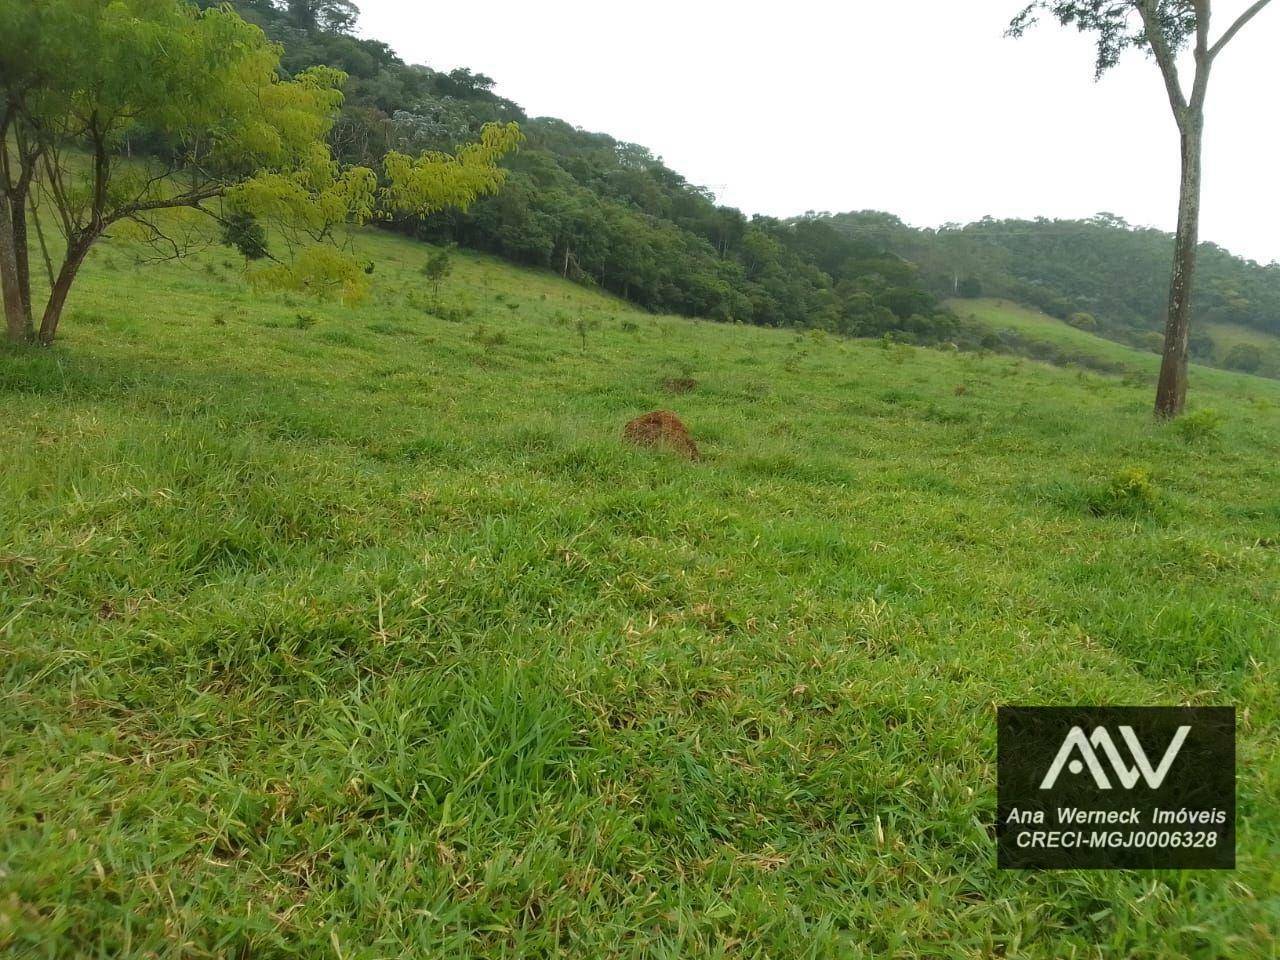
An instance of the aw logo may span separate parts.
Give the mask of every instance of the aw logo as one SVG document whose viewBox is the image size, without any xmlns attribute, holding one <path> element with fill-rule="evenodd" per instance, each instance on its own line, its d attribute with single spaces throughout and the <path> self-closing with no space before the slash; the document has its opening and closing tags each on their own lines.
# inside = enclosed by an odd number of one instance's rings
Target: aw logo
<svg viewBox="0 0 1280 960">
<path fill-rule="evenodd" d="M 1235 863 L 1236 779 L 1235 708 L 1229 707 L 1000 706 L 996 712 L 997 779 L 994 830 L 998 866 L 1003 869 L 1231 869 Z"/>
<path fill-rule="evenodd" d="M 1188 725 L 1179 725 L 1158 766 L 1153 768 L 1143 747 L 1131 726 L 1122 724 L 1118 729 L 1135 765 L 1130 767 L 1122 757 L 1106 727 L 1098 725 L 1087 738 L 1082 727 L 1072 726 L 1040 785 L 1041 791 L 1054 788 L 1064 767 L 1072 774 L 1079 774 L 1087 767 L 1099 790 L 1109 790 L 1113 787 L 1098 757 L 1097 749 L 1104 754 L 1123 789 L 1133 789 L 1142 779 L 1153 791 L 1161 786 L 1192 728 Z M 1072 753 L 1079 753 L 1079 758 L 1073 758 Z"/>
</svg>

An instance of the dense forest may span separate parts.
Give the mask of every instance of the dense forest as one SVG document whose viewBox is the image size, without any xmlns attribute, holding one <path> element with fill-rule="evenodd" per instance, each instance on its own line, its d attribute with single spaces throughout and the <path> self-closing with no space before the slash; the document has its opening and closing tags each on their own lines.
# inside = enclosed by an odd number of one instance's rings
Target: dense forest
<svg viewBox="0 0 1280 960">
<path fill-rule="evenodd" d="M 808 214 L 784 221 L 717 205 L 712 193 L 685 180 L 646 148 L 545 117 L 529 117 L 516 103 L 496 95 L 492 78 L 463 68 L 446 73 L 403 62 L 386 44 L 354 35 L 359 10 L 348 0 L 235 0 L 234 6 L 284 48 L 283 69 L 292 74 L 323 63 L 347 73 L 346 100 L 333 135 L 335 155 L 346 162 L 363 163 L 389 149 L 451 151 L 475 136 L 488 121 L 517 121 L 527 138 L 520 152 L 503 161 L 510 175 L 501 192 L 460 210 L 400 219 L 388 226 L 437 243 L 455 243 L 601 287 L 648 309 L 764 325 L 815 327 L 858 336 L 885 335 L 913 342 L 995 346 L 988 331 L 971 329 L 944 305 L 954 296 L 998 296 L 1025 303 L 1098 334 L 1146 349 L 1158 350 L 1173 237 L 1157 230 L 1136 228 L 1107 213 L 1086 221 L 983 221 L 934 229 L 916 229 L 887 213 Z M 1206 243 L 1202 250 L 1196 314 L 1203 320 L 1280 334 L 1280 265 L 1260 266 Z M 1202 323 L 1192 336 L 1195 357 L 1252 372 L 1280 374 L 1277 351 L 1239 343 L 1225 350 Z"/>
</svg>

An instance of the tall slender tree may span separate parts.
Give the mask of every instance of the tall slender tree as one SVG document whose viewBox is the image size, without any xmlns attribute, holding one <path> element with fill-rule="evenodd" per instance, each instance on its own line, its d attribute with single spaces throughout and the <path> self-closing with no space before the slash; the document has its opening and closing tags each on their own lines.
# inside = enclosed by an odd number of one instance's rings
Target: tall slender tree
<svg viewBox="0 0 1280 960">
<path fill-rule="evenodd" d="M 1217 58 L 1246 25 L 1267 7 L 1272 0 L 1255 0 L 1214 40 L 1212 32 L 1213 0 L 1035 0 L 1012 20 L 1009 35 L 1020 36 L 1046 12 L 1061 24 L 1097 35 L 1096 77 L 1100 77 L 1118 63 L 1124 52 L 1132 48 L 1144 49 L 1160 68 L 1180 137 L 1181 179 L 1175 246 L 1164 336 L 1163 356 L 1155 403 L 1156 417 L 1168 419 L 1180 415 L 1185 407 L 1188 375 L 1189 333 L 1199 231 L 1205 104 L 1211 72 Z M 1190 90 L 1185 85 L 1178 57 L 1190 46 L 1194 61 Z"/>
</svg>

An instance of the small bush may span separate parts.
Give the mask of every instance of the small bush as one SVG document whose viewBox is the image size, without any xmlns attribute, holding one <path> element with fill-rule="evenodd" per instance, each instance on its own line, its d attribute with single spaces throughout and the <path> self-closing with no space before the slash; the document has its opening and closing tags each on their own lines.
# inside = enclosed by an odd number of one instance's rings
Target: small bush
<svg viewBox="0 0 1280 960">
<path fill-rule="evenodd" d="M 1085 505 L 1089 513 L 1099 517 L 1133 517 L 1153 514 L 1159 505 L 1159 496 L 1157 488 L 1148 470 L 1138 467 L 1128 467 L 1119 471 L 1104 483 L 1094 485 L 1085 492 Z"/>
<path fill-rule="evenodd" d="M 442 320 L 455 323 L 462 322 L 474 315 L 475 311 L 473 307 L 464 302 L 449 302 L 434 296 L 411 295 L 407 300 L 408 304 L 413 308 Z"/>
<path fill-rule="evenodd" d="M 1225 418 L 1216 409 L 1204 408 L 1185 415 L 1174 421 L 1172 427 L 1176 434 L 1189 443 L 1215 442 L 1221 438 L 1220 428 Z"/>
<path fill-rule="evenodd" d="M 475 342 L 486 347 L 491 347 L 504 345 L 508 342 L 506 334 L 501 330 L 490 331 L 485 325 L 481 324 L 473 332 L 471 339 Z"/>
<path fill-rule="evenodd" d="M 1227 369 L 1247 373 L 1257 373 L 1263 364 L 1263 357 L 1261 352 L 1255 345 L 1248 343 L 1237 343 L 1228 350 L 1223 359 L 1223 364 Z"/>
</svg>

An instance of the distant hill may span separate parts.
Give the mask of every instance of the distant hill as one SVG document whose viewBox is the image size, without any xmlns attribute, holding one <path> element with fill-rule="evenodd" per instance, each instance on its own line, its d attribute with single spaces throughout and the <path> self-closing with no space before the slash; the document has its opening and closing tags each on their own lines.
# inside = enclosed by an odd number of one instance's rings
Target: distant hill
<svg viewBox="0 0 1280 960">
<path fill-rule="evenodd" d="M 1053 317 L 1033 307 L 998 298 L 953 298 L 944 302 L 965 326 L 979 328 L 981 345 L 990 349 L 1019 354 L 1061 365 L 1072 364 L 1103 371 L 1148 376 L 1153 383 L 1159 364 L 1159 345 L 1153 342 L 1148 348 L 1130 346 L 1101 337 L 1096 332 Z M 1266 332 L 1226 324 L 1206 324 L 1223 355 L 1230 356 L 1239 344 L 1249 345 L 1265 356 L 1275 349 L 1280 340 Z M 1198 363 L 1204 366 L 1223 366 L 1212 358 L 1201 358 Z"/>
<path fill-rule="evenodd" d="M 857 242 L 878 243 L 918 265 L 920 283 L 929 291 L 942 296 L 994 296 L 1030 305 L 1060 320 L 1070 320 L 1098 335 L 1148 351 L 1160 348 L 1173 237 L 1155 229 L 1134 227 L 1108 213 L 1086 220 L 992 220 L 934 230 L 912 228 L 890 214 L 873 211 L 817 216 Z M 1194 360 L 1245 372 L 1280 377 L 1280 264 L 1263 265 L 1237 257 L 1212 243 L 1201 244 L 1191 351 Z"/>
</svg>

